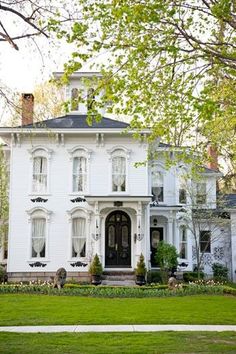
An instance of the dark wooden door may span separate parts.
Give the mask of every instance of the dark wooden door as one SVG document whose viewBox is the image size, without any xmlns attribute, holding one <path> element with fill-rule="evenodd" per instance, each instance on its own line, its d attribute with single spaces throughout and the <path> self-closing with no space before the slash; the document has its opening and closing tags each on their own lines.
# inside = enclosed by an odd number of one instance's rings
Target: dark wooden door
<svg viewBox="0 0 236 354">
<path fill-rule="evenodd" d="M 122 268 L 131 267 L 131 223 L 130 218 L 125 212 L 121 211 L 115 211 L 108 215 L 106 220 L 105 233 L 105 267 Z"/>
<path fill-rule="evenodd" d="M 163 240 L 163 228 L 160 227 L 150 228 L 150 236 L 151 254 L 151 267 L 158 267 L 158 265 L 155 260 L 155 256 L 157 249 L 158 243 Z"/>
</svg>

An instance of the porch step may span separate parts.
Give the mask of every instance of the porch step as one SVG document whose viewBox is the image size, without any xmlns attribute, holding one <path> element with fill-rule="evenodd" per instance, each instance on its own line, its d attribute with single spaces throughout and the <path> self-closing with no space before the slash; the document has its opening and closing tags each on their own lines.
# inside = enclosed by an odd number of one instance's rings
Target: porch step
<svg viewBox="0 0 236 354">
<path fill-rule="evenodd" d="M 127 272 L 115 271 L 107 272 L 107 271 L 103 273 L 102 280 L 103 278 L 102 283 L 103 285 L 118 286 L 134 286 L 135 284 L 135 276 L 134 272 L 129 271 Z"/>
</svg>

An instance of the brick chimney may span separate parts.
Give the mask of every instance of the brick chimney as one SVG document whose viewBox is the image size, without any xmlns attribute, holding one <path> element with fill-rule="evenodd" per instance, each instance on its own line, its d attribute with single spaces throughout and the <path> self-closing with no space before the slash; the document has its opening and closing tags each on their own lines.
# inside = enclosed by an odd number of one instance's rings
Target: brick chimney
<svg viewBox="0 0 236 354">
<path fill-rule="evenodd" d="M 219 170 L 218 161 L 218 153 L 216 147 L 210 144 L 208 144 L 207 149 L 207 153 L 209 160 L 207 164 L 207 167 L 214 170 Z"/>
<path fill-rule="evenodd" d="M 33 94 L 29 93 L 23 93 L 22 96 L 22 126 L 33 123 L 33 118 L 34 102 L 34 98 Z"/>
</svg>

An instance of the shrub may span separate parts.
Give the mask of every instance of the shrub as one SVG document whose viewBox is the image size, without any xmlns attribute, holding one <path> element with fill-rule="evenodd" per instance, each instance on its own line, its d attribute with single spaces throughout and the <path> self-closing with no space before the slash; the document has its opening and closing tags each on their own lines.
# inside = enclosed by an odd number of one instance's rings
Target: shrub
<svg viewBox="0 0 236 354">
<path fill-rule="evenodd" d="M 231 295 L 236 296 L 236 288 L 228 287 L 230 286 L 227 286 L 223 287 L 223 290 L 224 294 L 228 294 Z"/>
<path fill-rule="evenodd" d="M 197 280 L 198 280 L 198 272 L 184 272 L 183 274 L 183 278 L 184 282 L 193 282 Z M 204 273 L 202 272 L 199 273 L 200 279 L 203 279 L 204 277 Z"/>
<path fill-rule="evenodd" d="M 218 281 L 227 281 L 228 279 L 228 271 L 227 267 L 219 263 L 215 263 L 212 265 L 213 275 L 214 279 Z"/>
<path fill-rule="evenodd" d="M 162 274 L 160 271 L 149 271 L 147 274 L 147 282 L 150 283 L 158 283 L 162 284 L 163 283 Z"/>
<path fill-rule="evenodd" d="M 102 275 L 103 269 L 102 265 L 97 254 L 95 254 L 95 255 L 92 262 L 91 263 L 89 269 L 89 273 L 92 275 Z"/>
<path fill-rule="evenodd" d="M 2 282 L 6 281 L 7 274 L 5 268 L 4 267 L 0 265 L 0 282 Z"/>
<path fill-rule="evenodd" d="M 139 258 L 139 261 L 137 262 L 137 266 L 135 270 L 135 274 L 138 276 L 145 276 L 147 272 L 146 265 L 145 267 L 144 257 L 142 253 L 141 254 Z"/>
</svg>

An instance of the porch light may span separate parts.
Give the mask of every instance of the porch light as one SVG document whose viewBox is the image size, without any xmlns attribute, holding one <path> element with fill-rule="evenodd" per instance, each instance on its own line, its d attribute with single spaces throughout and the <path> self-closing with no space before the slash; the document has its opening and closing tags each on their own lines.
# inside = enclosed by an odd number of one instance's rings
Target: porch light
<svg viewBox="0 0 236 354">
<path fill-rule="evenodd" d="M 96 230 L 95 235 L 93 232 L 92 234 L 92 238 L 96 241 L 100 239 L 101 235 L 97 221 L 96 219 L 96 228 L 95 232 Z"/>
<path fill-rule="evenodd" d="M 153 225 L 156 226 L 157 226 L 157 219 L 155 217 L 153 220 Z"/>
</svg>

